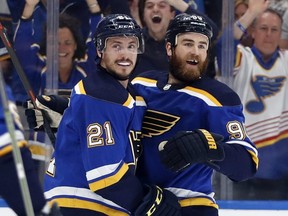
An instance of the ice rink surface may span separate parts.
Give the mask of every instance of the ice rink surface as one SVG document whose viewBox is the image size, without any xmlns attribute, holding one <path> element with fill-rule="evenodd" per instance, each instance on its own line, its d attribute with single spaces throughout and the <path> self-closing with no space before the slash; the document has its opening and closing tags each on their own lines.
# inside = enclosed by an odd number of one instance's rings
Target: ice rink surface
<svg viewBox="0 0 288 216">
<path fill-rule="evenodd" d="M 220 208 L 219 212 L 219 216 L 288 216 L 288 201 L 218 201 Z M 0 198 L 0 216 L 17 216 L 12 210 L 8 208 L 6 203 Z"/>
</svg>

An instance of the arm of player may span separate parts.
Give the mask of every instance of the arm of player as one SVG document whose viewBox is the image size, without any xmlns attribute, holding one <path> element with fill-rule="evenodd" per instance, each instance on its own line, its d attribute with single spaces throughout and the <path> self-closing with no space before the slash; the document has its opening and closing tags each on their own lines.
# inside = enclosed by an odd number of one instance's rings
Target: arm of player
<svg viewBox="0 0 288 216">
<path fill-rule="evenodd" d="M 49 119 L 49 123 L 52 129 L 53 127 L 56 131 L 62 118 L 62 116 L 69 103 L 69 98 L 64 97 L 56 95 L 52 95 L 48 96 L 44 95 L 40 95 L 38 96 L 37 96 L 36 100 L 37 110 L 34 106 L 31 100 L 28 100 L 24 105 L 25 109 L 26 107 L 25 113 L 29 127 L 30 129 L 39 130 L 43 130 L 43 125 L 44 123 L 42 113 L 40 110 L 44 110 L 47 112 Z"/>
<path fill-rule="evenodd" d="M 187 167 L 192 164 L 197 163 L 207 163 L 214 168 L 219 169 L 219 168 L 214 162 L 223 160 L 225 156 L 222 142 L 224 137 L 218 134 L 211 133 L 203 129 L 200 129 L 192 131 L 184 131 L 178 132 L 175 136 L 171 138 L 167 141 L 162 141 L 159 145 L 160 160 L 170 169 L 177 172 Z"/>
</svg>

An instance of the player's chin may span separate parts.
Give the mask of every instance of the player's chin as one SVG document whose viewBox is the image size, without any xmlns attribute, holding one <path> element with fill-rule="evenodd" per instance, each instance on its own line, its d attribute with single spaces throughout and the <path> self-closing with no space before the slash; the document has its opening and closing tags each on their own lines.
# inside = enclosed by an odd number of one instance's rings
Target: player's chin
<svg viewBox="0 0 288 216">
<path fill-rule="evenodd" d="M 126 71 L 123 70 L 119 73 L 117 73 L 117 77 L 118 77 L 122 80 L 128 79 L 130 75 L 132 72 L 132 70 L 124 70 Z"/>
<path fill-rule="evenodd" d="M 186 71 L 181 76 L 181 80 L 187 82 L 191 82 L 199 79 L 199 77 L 201 77 L 199 70 L 188 70 Z"/>
<path fill-rule="evenodd" d="M 131 66 L 120 67 L 119 70 L 120 74 L 126 75 L 125 74 L 127 75 L 128 73 L 128 75 L 132 73 L 134 66 L 131 65 Z"/>
</svg>

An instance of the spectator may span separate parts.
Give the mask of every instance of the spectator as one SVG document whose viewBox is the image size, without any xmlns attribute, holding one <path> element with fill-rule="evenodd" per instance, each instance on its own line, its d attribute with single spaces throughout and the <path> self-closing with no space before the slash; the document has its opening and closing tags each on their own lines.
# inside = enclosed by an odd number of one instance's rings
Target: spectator
<svg viewBox="0 0 288 216">
<path fill-rule="evenodd" d="M 204 76 L 208 61 L 208 56 L 212 35 L 212 28 L 203 17 L 198 15 L 178 14 L 171 23 L 166 34 L 166 48 L 170 63 L 169 72 L 150 71 L 141 74 L 132 81 L 137 93 L 142 96 L 148 107 L 143 120 L 142 135 L 143 152 L 138 161 L 137 175 L 145 182 L 149 184 L 158 184 L 174 193 L 178 198 L 182 208 L 182 215 L 205 216 L 218 216 L 218 211 L 211 182 L 212 175 L 214 170 L 227 176 L 234 181 L 246 180 L 254 175 L 258 166 L 257 150 L 245 132 L 244 119 L 241 102 L 237 94 L 224 84 L 214 79 Z M 208 147 L 209 139 L 213 143 L 213 147 Z"/>
<path fill-rule="evenodd" d="M 42 38 L 43 44 L 36 44 L 37 42 L 34 38 L 33 19 L 32 15 L 35 7 L 38 4 L 39 0 L 28 0 L 23 11 L 23 15 L 15 33 L 15 42 L 14 46 L 16 53 L 31 84 L 33 84 L 33 89 L 36 94 L 45 90 L 46 82 L 45 70 L 46 66 L 45 56 L 46 52 L 46 39 Z M 64 89 L 70 90 L 79 80 L 86 76 L 86 68 L 80 67 L 79 61 L 85 57 L 86 48 L 79 26 L 79 22 L 73 17 L 64 14 L 60 16 L 58 36 L 59 36 L 59 56 L 58 60 L 59 72 L 59 90 Z M 20 99 L 20 101 L 25 101 L 25 99 Z M 33 18 L 37 20 L 37 17 Z"/>
<path fill-rule="evenodd" d="M 252 48 L 246 47 L 240 44 L 237 47 L 236 59 L 234 71 L 234 80 L 233 87 L 240 97 L 244 106 L 244 114 L 246 117 L 246 124 L 247 132 L 258 149 L 259 155 L 259 168 L 257 173 L 253 179 L 239 185 L 240 189 L 239 198 L 250 199 L 287 199 L 287 186 L 288 168 L 283 164 L 287 164 L 287 135 L 288 89 L 287 78 L 288 72 L 287 68 L 288 56 L 288 51 L 280 50 L 279 45 L 281 34 L 282 18 L 280 14 L 271 8 L 267 9 L 269 2 L 264 0 L 260 1 L 256 0 L 249 0 L 249 8 L 234 27 L 234 33 L 235 39 L 241 38 L 244 29 L 251 25 L 253 30 L 252 35 L 254 42 Z"/>
</svg>

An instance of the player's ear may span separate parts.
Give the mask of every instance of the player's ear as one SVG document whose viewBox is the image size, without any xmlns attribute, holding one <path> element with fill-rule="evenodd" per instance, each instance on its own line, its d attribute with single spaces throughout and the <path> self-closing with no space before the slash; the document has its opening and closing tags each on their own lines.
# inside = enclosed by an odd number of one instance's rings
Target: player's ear
<svg viewBox="0 0 288 216">
<path fill-rule="evenodd" d="M 102 56 L 102 52 L 100 52 L 97 48 L 96 53 L 97 51 L 97 55 L 101 60 Z"/>
<path fill-rule="evenodd" d="M 167 42 L 166 45 L 166 52 L 167 56 L 171 57 L 172 55 L 172 47 L 170 42 Z"/>
</svg>

